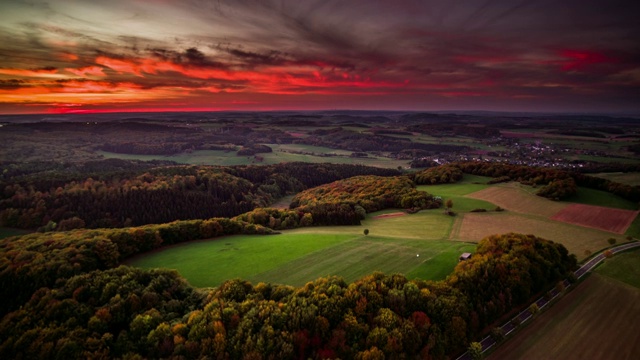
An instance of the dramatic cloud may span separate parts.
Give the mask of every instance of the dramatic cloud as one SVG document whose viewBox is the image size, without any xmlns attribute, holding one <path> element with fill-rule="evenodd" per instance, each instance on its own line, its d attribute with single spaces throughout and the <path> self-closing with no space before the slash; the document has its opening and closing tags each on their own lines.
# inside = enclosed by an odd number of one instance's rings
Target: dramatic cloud
<svg viewBox="0 0 640 360">
<path fill-rule="evenodd" d="M 640 4 L 615 0 L 517 1 L 381 1 L 361 0 L 347 1 L 187 0 L 183 1 L 113 0 L 106 2 L 55 0 L 46 2 L 13 0 L 0 3 L 0 112 L 139 110 L 148 109 L 180 110 L 197 109 L 395 109 L 418 110 L 465 109 L 487 110 L 640 112 L 640 24 L 637 20 Z"/>
</svg>

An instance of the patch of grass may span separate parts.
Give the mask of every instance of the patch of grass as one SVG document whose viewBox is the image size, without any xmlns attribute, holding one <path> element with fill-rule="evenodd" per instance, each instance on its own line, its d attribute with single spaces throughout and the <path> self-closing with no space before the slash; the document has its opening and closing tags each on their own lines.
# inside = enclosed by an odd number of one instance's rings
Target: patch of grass
<svg viewBox="0 0 640 360">
<path fill-rule="evenodd" d="M 198 287 L 217 286 L 227 279 L 236 278 L 248 278 L 258 273 L 264 272 L 306 255 L 353 239 L 356 236 L 349 234 L 331 234 L 290 233 L 270 236 L 233 236 L 203 241 L 197 241 L 170 247 L 133 259 L 127 263 L 133 266 L 144 268 L 164 268 L 175 269 L 193 285 Z"/>
<path fill-rule="evenodd" d="M 637 239 L 640 239 L 640 216 L 637 216 L 636 218 L 631 224 L 625 233 L 626 236 L 630 236 Z"/>
<path fill-rule="evenodd" d="M 373 216 L 392 211 L 380 212 L 369 214 L 360 227 L 354 227 L 361 233 L 363 228 L 368 228 L 371 235 L 395 238 L 406 238 L 432 240 L 446 239 L 450 231 L 454 218 L 443 214 L 442 209 L 434 209 L 432 210 L 424 210 L 414 214 L 408 214 L 403 216 L 377 219 L 373 219 Z"/>
<path fill-rule="evenodd" d="M 0 227 L 0 239 L 3 239 L 9 237 L 27 234 L 31 232 L 30 231 L 21 229 L 10 228 L 4 227 Z"/>
<path fill-rule="evenodd" d="M 443 241 L 420 241 L 379 237 L 369 235 L 357 238 L 310 254 L 287 263 L 263 273 L 257 274 L 249 278 L 254 282 L 262 281 L 300 286 L 309 281 L 321 276 L 336 275 L 343 277 L 346 281 L 351 282 L 356 280 L 375 271 L 380 271 L 388 274 L 395 273 L 403 273 L 409 278 L 416 278 L 437 280 L 442 279 L 451 273 L 457 263 L 457 259 L 461 252 L 474 250 L 476 245 Z"/>
<path fill-rule="evenodd" d="M 634 251 L 629 251 L 618 254 L 607 260 L 596 269 L 596 272 L 600 274 L 626 283 L 640 289 L 640 267 L 637 265 L 640 264 L 640 250 L 632 250 Z"/>
<path fill-rule="evenodd" d="M 613 194 L 603 191 L 583 187 L 579 187 L 577 194 L 566 199 L 562 202 L 570 202 L 583 204 L 600 206 L 616 208 L 628 210 L 637 210 L 638 207 L 636 203 Z"/>
<path fill-rule="evenodd" d="M 458 256 L 463 252 L 472 252 L 475 248 L 474 244 L 440 240 L 422 241 L 414 239 L 403 239 L 380 236 L 335 233 L 336 229 L 319 228 L 324 233 L 313 233 L 295 230 L 272 236 L 235 236 L 205 241 L 199 241 L 172 247 L 131 260 L 130 265 L 143 268 L 174 268 L 194 286 L 203 287 L 217 286 L 227 279 L 244 278 L 256 283 L 261 281 L 299 286 L 322 276 L 335 275 L 342 276 L 347 281 L 353 281 L 375 271 L 406 274 L 410 278 L 439 280 L 449 275 L 457 263 Z M 361 230 L 360 226 L 350 228 Z"/>
</svg>

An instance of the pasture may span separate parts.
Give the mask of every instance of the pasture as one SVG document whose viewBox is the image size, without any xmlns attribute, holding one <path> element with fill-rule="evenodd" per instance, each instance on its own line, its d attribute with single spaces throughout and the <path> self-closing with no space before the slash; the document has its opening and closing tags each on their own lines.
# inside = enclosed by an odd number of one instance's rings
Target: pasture
<svg viewBox="0 0 640 360">
<path fill-rule="evenodd" d="M 188 243 L 169 247 L 128 261 L 129 265 L 145 268 L 166 268 L 175 269 L 193 285 L 198 287 L 219 286 L 225 279 L 238 278 L 248 279 L 254 283 L 262 281 L 292 285 L 301 285 L 322 276 L 337 275 L 344 277 L 346 281 L 352 281 L 375 271 L 390 273 L 400 272 L 411 278 L 444 279 L 453 269 L 461 252 L 473 252 L 476 244 L 446 241 L 453 219 L 436 210 L 404 216 L 374 219 L 380 212 L 368 215 L 361 226 L 343 226 L 304 228 L 285 231 L 281 234 L 268 236 L 234 236 Z M 366 227 L 370 232 L 367 237 L 362 234 Z"/>
<path fill-rule="evenodd" d="M 611 259 L 607 260 L 602 264 L 596 268 L 596 272 L 602 275 L 619 280 L 637 288 L 640 290 L 640 267 L 638 266 L 640 263 L 640 250 L 634 250 L 621 253 L 616 255 Z"/>
<path fill-rule="evenodd" d="M 302 234 L 263 236 L 258 235 L 234 236 L 191 242 L 168 247 L 127 261 L 129 265 L 144 268 L 163 268 L 176 269 L 193 285 L 199 287 L 218 286 L 225 280 L 233 278 L 248 278 L 255 274 L 263 272 L 319 250 L 339 244 L 357 237 L 351 234 L 317 234 L 308 233 Z"/>
</svg>

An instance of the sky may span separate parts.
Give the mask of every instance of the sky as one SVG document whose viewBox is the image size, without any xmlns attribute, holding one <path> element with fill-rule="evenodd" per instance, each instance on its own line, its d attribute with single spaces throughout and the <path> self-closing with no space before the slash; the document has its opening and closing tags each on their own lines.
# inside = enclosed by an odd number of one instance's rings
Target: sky
<svg viewBox="0 0 640 360">
<path fill-rule="evenodd" d="M 451 0 L 299 0 L 293 1 L 245 0 L 111 0 L 107 1 L 71 0 L 0 0 L 0 114 L 137 111 L 294 110 L 470 110 L 640 114 L 640 1 L 598 0 L 475 1 Z"/>
</svg>

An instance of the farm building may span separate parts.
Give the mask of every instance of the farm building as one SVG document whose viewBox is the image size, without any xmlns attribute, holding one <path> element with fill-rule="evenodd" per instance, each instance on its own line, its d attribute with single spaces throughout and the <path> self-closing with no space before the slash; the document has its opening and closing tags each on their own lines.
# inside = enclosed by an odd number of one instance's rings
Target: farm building
<svg viewBox="0 0 640 360">
<path fill-rule="evenodd" d="M 470 253 L 466 252 L 466 253 L 461 254 L 459 258 L 459 262 L 460 261 L 468 260 L 472 255 L 472 253 Z"/>
</svg>

